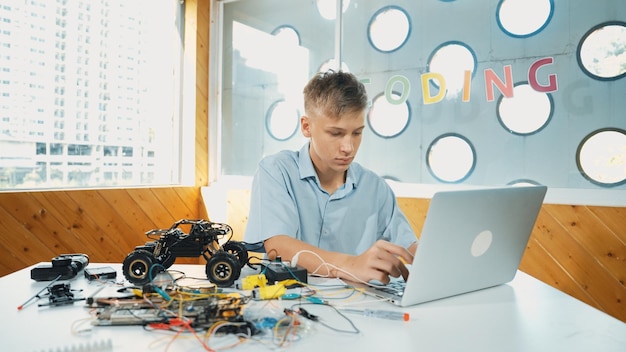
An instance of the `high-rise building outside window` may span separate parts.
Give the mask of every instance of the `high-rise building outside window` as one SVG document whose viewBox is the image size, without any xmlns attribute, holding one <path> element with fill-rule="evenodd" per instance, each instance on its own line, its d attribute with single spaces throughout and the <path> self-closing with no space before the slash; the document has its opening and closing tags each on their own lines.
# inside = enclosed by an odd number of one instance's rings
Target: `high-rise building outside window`
<svg viewBox="0 0 626 352">
<path fill-rule="evenodd" d="M 0 5 L 0 190 L 131 186 L 179 184 L 180 164 L 180 99 L 182 52 L 183 6 L 179 0 L 158 1 L 144 0 L 72 0 L 8 0 Z"/>
</svg>

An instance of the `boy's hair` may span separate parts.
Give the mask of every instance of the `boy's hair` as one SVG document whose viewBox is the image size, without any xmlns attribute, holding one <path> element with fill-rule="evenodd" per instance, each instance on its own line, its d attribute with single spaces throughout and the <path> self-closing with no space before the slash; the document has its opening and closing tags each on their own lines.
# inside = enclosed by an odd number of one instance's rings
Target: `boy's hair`
<svg viewBox="0 0 626 352">
<path fill-rule="evenodd" d="M 347 113 L 357 112 L 365 110 L 368 106 L 368 97 L 364 85 L 352 74 L 347 72 L 330 70 L 323 73 L 317 73 L 308 83 L 304 89 L 304 106 L 306 114 L 321 115 L 333 118 L 338 118 Z"/>
</svg>

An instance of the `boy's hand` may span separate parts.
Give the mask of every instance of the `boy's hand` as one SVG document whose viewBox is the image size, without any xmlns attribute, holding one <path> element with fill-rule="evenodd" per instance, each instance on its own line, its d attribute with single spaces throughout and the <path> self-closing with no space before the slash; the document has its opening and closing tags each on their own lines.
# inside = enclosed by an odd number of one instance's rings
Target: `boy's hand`
<svg viewBox="0 0 626 352">
<path fill-rule="evenodd" d="M 385 284 L 389 283 L 390 277 L 397 277 L 402 276 L 405 280 L 408 276 L 408 270 L 404 263 L 410 264 L 413 260 L 413 254 L 410 250 L 383 240 L 379 240 L 365 252 L 358 256 L 350 256 L 345 259 L 345 262 L 340 265 L 343 269 L 352 274 L 361 280 L 367 282 L 375 280 Z M 343 273 L 338 272 L 337 276 L 348 280 L 355 281 L 355 278 Z"/>
</svg>

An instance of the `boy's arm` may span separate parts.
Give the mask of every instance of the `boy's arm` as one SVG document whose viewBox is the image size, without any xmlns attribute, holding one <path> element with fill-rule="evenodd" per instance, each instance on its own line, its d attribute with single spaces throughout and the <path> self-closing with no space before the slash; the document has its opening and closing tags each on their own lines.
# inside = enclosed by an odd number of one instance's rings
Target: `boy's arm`
<svg viewBox="0 0 626 352">
<path fill-rule="evenodd" d="M 268 258 L 275 259 L 278 255 L 284 260 L 293 261 L 294 255 L 298 255 L 298 265 L 305 268 L 311 274 L 334 277 L 354 281 L 368 282 L 376 280 L 385 284 L 390 281 L 390 276 L 398 278 L 401 274 L 405 279 L 408 275 L 408 270 L 403 263 L 412 263 L 413 256 L 416 244 L 412 245 L 407 249 L 383 240 L 378 241 L 366 251 L 360 255 L 355 256 L 337 252 L 327 251 L 286 235 L 277 235 L 267 239 L 264 244 Z"/>
</svg>

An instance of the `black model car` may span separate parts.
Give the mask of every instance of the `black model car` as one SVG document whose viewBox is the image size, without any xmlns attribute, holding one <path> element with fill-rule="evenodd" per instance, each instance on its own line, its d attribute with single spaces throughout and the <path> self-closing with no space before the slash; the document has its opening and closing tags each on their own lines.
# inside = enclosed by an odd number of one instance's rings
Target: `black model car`
<svg viewBox="0 0 626 352">
<path fill-rule="evenodd" d="M 159 272 L 167 269 L 174 263 L 177 257 L 196 257 L 202 255 L 206 261 L 206 275 L 211 282 L 221 287 L 229 287 L 239 278 L 242 267 L 248 263 L 248 253 L 243 243 L 229 240 L 233 235 L 232 228 L 227 224 L 211 222 L 206 220 L 193 220 L 183 219 L 176 222 L 168 229 L 154 229 L 145 233 L 152 241 L 136 247 L 123 261 L 123 274 L 132 283 L 142 285 L 151 281 Z M 181 229 L 181 225 L 191 225 L 187 234 Z"/>
</svg>

